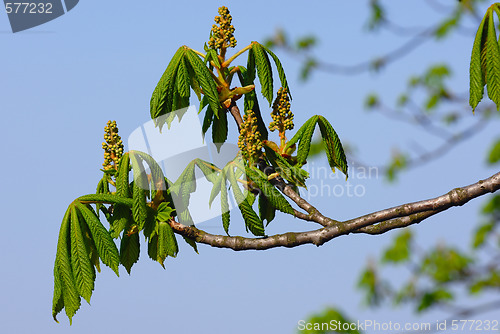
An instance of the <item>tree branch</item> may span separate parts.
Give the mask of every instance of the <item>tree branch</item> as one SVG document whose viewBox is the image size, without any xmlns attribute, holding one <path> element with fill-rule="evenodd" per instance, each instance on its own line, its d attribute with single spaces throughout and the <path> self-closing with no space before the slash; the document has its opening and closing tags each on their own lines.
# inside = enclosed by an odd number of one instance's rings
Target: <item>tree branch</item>
<svg viewBox="0 0 500 334">
<path fill-rule="evenodd" d="M 238 132 L 239 132 L 242 124 L 243 124 L 243 120 L 239 109 L 235 101 L 231 101 L 231 104 L 228 109 L 231 114 L 233 117 L 236 123 L 238 128 Z"/>
<path fill-rule="evenodd" d="M 192 226 L 187 226 L 171 220 L 170 225 L 176 233 L 192 238 L 197 242 L 220 248 L 229 248 L 235 250 L 260 250 L 278 247 L 293 247 L 305 244 L 312 244 L 319 246 L 334 238 L 351 233 L 361 233 L 378 234 L 417 223 L 435 214 L 455 206 L 460 206 L 477 197 L 500 190 L 500 172 L 484 180 L 461 188 L 456 188 L 443 195 L 431 199 L 405 204 L 358 217 L 344 222 L 336 222 L 332 220 L 331 224 L 320 229 L 306 232 L 291 232 L 260 238 L 247 238 L 239 236 L 230 236 L 214 235 L 198 229 Z"/>
</svg>

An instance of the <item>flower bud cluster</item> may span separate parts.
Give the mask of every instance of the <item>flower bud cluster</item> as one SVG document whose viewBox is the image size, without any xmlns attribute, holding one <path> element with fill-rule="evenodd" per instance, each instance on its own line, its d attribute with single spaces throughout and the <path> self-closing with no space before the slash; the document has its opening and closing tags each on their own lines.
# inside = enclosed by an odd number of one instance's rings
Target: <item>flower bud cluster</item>
<svg viewBox="0 0 500 334">
<path fill-rule="evenodd" d="M 231 24 L 232 18 L 227 7 L 223 6 L 218 9 L 219 16 L 216 16 L 214 20 L 217 24 L 213 25 L 211 30 L 210 39 L 208 43 L 208 46 L 213 49 L 218 49 L 230 47 L 236 47 L 237 42 L 233 34 L 235 30 L 234 26 Z"/>
<path fill-rule="evenodd" d="M 115 121 L 108 121 L 104 129 L 105 130 L 104 137 L 105 141 L 102 143 L 102 147 L 104 150 L 104 161 L 103 166 L 105 170 L 108 170 L 116 167 L 123 154 L 124 147 L 121 138 L 118 134 L 118 129 Z"/>
<path fill-rule="evenodd" d="M 257 118 L 252 110 L 248 110 L 243 117 L 244 122 L 241 126 L 239 138 L 238 142 L 238 146 L 241 151 L 244 158 L 251 162 L 257 161 L 261 153 L 262 147 L 261 133 L 257 130 Z"/>
<path fill-rule="evenodd" d="M 290 103 L 289 96 L 287 88 L 281 87 L 278 91 L 277 96 L 273 104 L 273 110 L 271 113 L 273 120 L 268 127 L 272 131 L 279 130 L 279 132 L 283 132 L 286 130 L 290 130 L 294 128 L 293 120 L 294 116 L 290 109 Z"/>
</svg>

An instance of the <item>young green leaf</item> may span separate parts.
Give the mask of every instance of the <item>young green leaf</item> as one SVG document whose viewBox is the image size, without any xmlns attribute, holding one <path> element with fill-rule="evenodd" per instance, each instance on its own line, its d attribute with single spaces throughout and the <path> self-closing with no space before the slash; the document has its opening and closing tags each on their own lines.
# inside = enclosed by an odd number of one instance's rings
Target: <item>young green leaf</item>
<svg viewBox="0 0 500 334">
<path fill-rule="evenodd" d="M 139 225 L 139 229 L 142 229 L 145 223 L 147 216 L 147 210 L 146 193 L 144 189 L 138 187 L 134 181 L 133 188 L 133 203 L 132 212 L 134 221 Z"/>
<path fill-rule="evenodd" d="M 156 219 L 161 222 L 165 222 L 169 221 L 172 217 L 172 212 L 176 209 L 174 209 L 167 204 L 169 203 L 163 202 L 159 205 L 157 212 L 157 216 Z"/>
<path fill-rule="evenodd" d="M 249 49 L 248 53 L 247 66 L 245 71 L 240 70 L 245 79 L 244 84 L 242 81 L 242 85 L 245 86 L 249 85 L 254 83 L 256 76 L 256 64 L 254 51 L 251 49 Z M 240 80 L 241 82 L 241 78 L 240 76 Z"/>
<path fill-rule="evenodd" d="M 192 67 L 186 59 L 184 59 L 186 67 L 190 81 L 190 85 L 193 90 L 197 96 L 199 101 L 203 100 L 202 99 L 201 90 L 200 84 L 196 77 L 196 75 L 193 68 Z"/>
<path fill-rule="evenodd" d="M 219 153 L 222 145 L 226 142 L 228 135 L 228 128 L 227 111 L 221 111 L 219 117 L 213 117 L 212 137 L 212 141 L 216 146 Z"/>
<path fill-rule="evenodd" d="M 178 244 L 174 233 L 172 229 L 168 223 L 161 223 L 166 225 L 163 230 L 164 230 L 164 235 L 166 239 L 167 243 L 167 255 L 175 258 L 177 255 L 179 250 L 178 248 Z"/>
<path fill-rule="evenodd" d="M 319 118 L 317 114 L 306 121 L 302 126 L 287 144 L 287 148 L 291 147 L 294 144 L 299 141 L 298 149 L 297 154 L 297 161 L 299 166 L 305 164 L 310 151 L 311 142 L 314 131 Z"/>
<path fill-rule="evenodd" d="M 266 156 L 279 174 L 282 177 L 295 185 L 305 188 L 307 188 L 305 184 L 305 179 L 309 177 L 308 172 L 299 167 L 293 166 L 284 159 L 281 155 L 276 153 L 273 149 L 266 145 L 264 145 Z"/>
<path fill-rule="evenodd" d="M 190 194 L 196 191 L 195 163 L 193 159 L 186 167 L 182 173 L 171 188 L 170 188 L 172 192 L 176 194 L 179 199 L 183 201 L 184 205 L 187 206 L 190 198 Z"/>
<path fill-rule="evenodd" d="M 218 174 L 218 169 L 215 165 L 211 163 L 198 158 L 194 160 L 196 161 L 195 162 L 198 167 L 202 172 L 207 180 L 212 183 L 216 182 Z"/>
<path fill-rule="evenodd" d="M 118 167 L 118 173 L 116 179 L 116 194 L 121 197 L 131 197 L 129 176 L 130 165 L 129 152 L 125 152 L 120 160 Z"/>
<path fill-rule="evenodd" d="M 120 261 L 130 275 L 132 266 L 138 261 L 140 253 L 140 248 L 139 237 L 138 233 L 134 233 L 130 235 L 123 235 L 120 245 Z"/>
<path fill-rule="evenodd" d="M 75 202 L 73 202 L 67 210 L 64 216 L 60 229 L 54 271 L 55 276 L 54 285 L 54 298 L 53 309 L 52 311 L 54 320 L 57 322 L 56 315 L 62 310 L 63 306 L 71 324 L 72 318 L 80 306 L 80 297 L 75 282 L 71 265 L 69 244 L 70 246 L 70 217 L 72 208 Z"/>
<path fill-rule="evenodd" d="M 178 246 L 176 241 L 175 236 L 169 224 L 165 222 L 158 222 L 158 232 L 157 236 L 158 240 L 157 253 L 158 262 L 164 267 L 164 259 L 168 256 L 176 257 L 178 250 Z"/>
<path fill-rule="evenodd" d="M 209 49 L 205 56 L 205 63 L 210 63 L 208 62 L 212 61 L 216 67 L 220 68 L 221 66 L 217 53 L 218 52 L 214 49 Z"/>
<path fill-rule="evenodd" d="M 228 194 L 225 174 L 221 173 L 220 194 L 221 192 L 221 212 L 224 231 L 225 231 L 227 235 L 229 235 L 230 215 L 230 211 L 228 199 Z"/>
<path fill-rule="evenodd" d="M 133 156 L 138 156 L 142 160 L 146 162 L 150 170 L 151 174 L 151 183 L 155 186 L 151 188 L 151 192 L 152 191 L 166 190 L 165 177 L 161 168 L 155 160 L 149 155 L 145 153 L 140 151 L 135 151 L 133 150 L 129 152 Z M 147 182 L 147 175 L 145 178 L 145 172 L 143 168 L 142 163 L 141 166 L 137 167 L 141 172 L 141 182 Z M 138 164 L 139 159 L 132 159 L 133 163 L 133 166 Z M 147 190 L 147 186 L 143 188 Z"/>
<path fill-rule="evenodd" d="M 254 89 L 248 93 L 244 95 L 244 111 L 252 110 L 257 118 L 257 129 L 261 135 L 261 139 L 268 140 L 268 132 L 267 127 L 263 120 L 258 102 L 257 95 Z M 248 71 L 247 69 L 242 66 L 239 66 L 240 70 L 238 74 L 239 79 L 242 86 L 246 86 L 254 84 L 255 74 L 255 64 L 253 64 L 253 74 Z"/>
<path fill-rule="evenodd" d="M 260 218 L 262 221 L 267 220 L 266 227 L 268 226 L 270 222 L 274 219 L 276 210 L 270 203 L 263 193 L 262 193 L 260 194 L 259 195 L 259 202 L 258 200 L 259 214 Z"/>
<path fill-rule="evenodd" d="M 329 164 L 333 171 L 337 168 L 345 174 L 347 179 L 348 174 L 347 163 L 346 157 L 341 143 L 339 138 L 337 134 L 329 122 L 322 116 L 318 116 L 318 122 L 323 140 L 325 149 Z"/>
<path fill-rule="evenodd" d="M 206 133 L 212 124 L 214 117 L 213 112 L 210 106 L 208 106 L 206 110 L 202 126 L 202 133 L 204 139 Z"/>
<path fill-rule="evenodd" d="M 268 181 L 266 174 L 259 170 L 255 168 L 249 167 L 245 167 L 246 174 L 257 186 L 261 191 L 262 189 L 263 194 L 273 207 L 285 213 L 289 214 L 294 215 L 294 209 L 281 193 Z"/>
<path fill-rule="evenodd" d="M 231 185 L 232 190 L 243 218 L 245 222 L 247 228 L 250 232 L 256 236 L 263 236 L 265 235 L 263 223 L 253 209 L 247 198 L 240 189 L 237 181 L 236 176 L 232 168 L 228 169 L 228 179 Z"/>
<path fill-rule="evenodd" d="M 171 60 L 164 73 L 160 79 L 152 95 L 150 103 L 150 109 L 151 117 L 161 129 L 162 125 L 165 123 L 165 119 L 159 118 L 160 116 L 164 116 L 168 114 L 172 111 L 172 102 L 174 98 L 175 79 L 178 67 L 180 62 L 184 56 L 186 48 L 181 46 L 176 52 Z"/>
<path fill-rule="evenodd" d="M 218 96 L 217 87 L 208 69 L 200 58 L 196 53 L 190 49 L 186 49 L 186 54 L 187 60 L 193 69 L 196 75 L 196 78 L 200 84 L 203 91 L 204 95 L 208 97 L 209 103 L 216 116 L 219 117 L 219 112 L 221 107 Z"/>
<path fill-rule="evenodd" d="M 82 296 L 89 304 L 92 293 L 94 289 L 95 271 L 90 261 L 89 252 L 89 247 L 86 243 L 86 240 L 83 235 L 81 225 L 86 223 L 80 221 L 75 206 L 71 206 L 71 219 L 70 217 L 71 225 L 70 229 L 71 241 L 71 265 L 74 276 L 75 282 L 79 295 Z"/>
<path fill-rule="evenodd" d="M 134 222 L 130 208 L 122 204 L 115 204 L 113 208 L 113 214 L 110 220 L 109 219 L 110 227 L 109 231 L 112 238 L 118 238 L 123 230 L 130 228 L 134 223 Z"/>
<path fill-rule="evenodd" d="M 54 274 L 54 289 L 53 296 L 52 311 L 53 319 L 57 322 L 59 322 L 56 317 L 58 313 L 60 313 L 64 307 L 64 300 L 62 294 L 62 288 L 61 277 L 56 263 L 56 265 L 54 265 L 53 276 Z"/>
<path fill-rule="evenodd" d="M 80 202 L 96 202 L 114 204 L 121 204 L 125 205 L 129 207 L 132 207 L 133 203 L 133 199 L 129 198 L 120 197 L 112 194 L 91 194 L 87 195 L 84 195 L 77 198 L 76 200 Z"/>
<path fill-rule="evenodd" d="M 99 256 L 104 264 L 111 268 L 118 275 L 119 255 L 118 250 L 109 233 L 104 227 L 95 214 L 91 210 L 90 208 L 83 204 L 76 202 L 77 209 L 80 211 L 93 237 Z"/>
<path fill-rule="evenodd" d="M 216 196 L 220 193 L 221 189 L 221 184 L 224 183 L 225 185 L 225 175 L 223 170 L 218 176 L 213 185 L 209 199 L 209 206 L 211 206 Z"/>
<path fill-rule="evenodd" d="M 255 57 L 255 62 L 259 79 L 261 86 L 261 92 L 264 97 L 269 101 L 269 106 L 273 105 L 272 104 L 273 98 L 273 78 L 271 65 L 268 57 L 266 52 L 264 51 L 263 46 L 256 42 L 252 42 L 252 50 Z"/>
<path fill-rule="evenodd" d="M 283 67 L 278 57 L 269 49 L 265 46 L 262 45 L 262 47 L 273 59 L 277 69 L 281 84 L 281 87 L 286 88 L 288 92 L 291 101 L 292 97 L 288 85 Z"/>
<path fill-rule="evenodd" d="M 182 236 L 186 243 L 190 245 L 197 254 L 199 254 L 197 247 L 196 241 L 194 239 L 184 236 Z"/>
<path fill-rule="evenodd" d="M 487 28 L 486 45 L 486 80 L 488 96 L 497 106 L 498 110 L 500 107 L 500 51 L 496 36 L 495 25 L 492 14 L 490 17 L 486 19 Z"/>
<path fill-rule="evenodd" d="M 185 58 L 184 57 L 180 60 L 177 75 L 175 81 L 176 79 L 177 90 L 180 96 L 189 98 L 190 96 L 190 89 L 191 81 L 189 75 Z"/>
<path fill-rule="evenodd" d="M 148 238 L 148 256 L 154 261 L 155 261 L 159 262 L 161 266 L 165 269 L 163 262 L 163 261 L 166 256 L 166 254 L 162 261 L 162 259 L 159 255 L 158 248 L 158 235 L 159 234 L 155 233 Z"/>
</svg>

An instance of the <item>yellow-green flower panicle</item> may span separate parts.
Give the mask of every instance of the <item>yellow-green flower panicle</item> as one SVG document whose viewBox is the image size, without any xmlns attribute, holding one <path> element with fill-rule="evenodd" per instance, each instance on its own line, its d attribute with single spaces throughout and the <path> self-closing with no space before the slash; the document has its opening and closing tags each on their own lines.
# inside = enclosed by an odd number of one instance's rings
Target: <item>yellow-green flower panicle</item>
<svg viewBox="0 0 500 334">
<path fill-rule="evenodd" d="M 243 157 L 251 164 L 257 162 L 261 154 L 262 146 L 262 142 L 261 135 L 259 131 L 257 131 L 257 118 L 252 110 L 248 110 L 243 117 L 244 122 L 241 126 L 240 133 L 238 141 L 238 146 L 241 152 Z"/>
<path fill-rule="evenodd" d="M 234 26 L 230 23 L 232 22 L 232 17 L 227 7 L 223 6 L 218 9 L 219 16 L 216 16 L 214 20 L 217 23 L 213 25 L 211 31 L 208 46 L 213 49 L 224 49 L 228 47 L 236 47 L 237 42 L 233 34 L 235 30 Z"/>
<path fill-rule="evenodd" d="M 107 124 L 104 129 L 105 130 L 104 137 L 105 141 L 102 143 L 102 147 L 104 150 L 104 161 L 103 166 L 104 170 L 117 169 L 118 164 L 123 154 L 124 147 L 121 138 L 118 134 L 118 129 L 115 121 L 109 120 Z"/>
<path fill-rule="evenodd" d="M 290 130 L 294 128 L 293 120 L 294 116 L 290 109 L 290 101 L 288 92 L 287 88 L 281 87 L 278 91 L 277 96 L 273 104 L 273 109 L 271 115 L 273 120 L 269 126 L 270 131 L 278 130 L 280 133 L 284 133 L 285 130 Z"/>
</svg>

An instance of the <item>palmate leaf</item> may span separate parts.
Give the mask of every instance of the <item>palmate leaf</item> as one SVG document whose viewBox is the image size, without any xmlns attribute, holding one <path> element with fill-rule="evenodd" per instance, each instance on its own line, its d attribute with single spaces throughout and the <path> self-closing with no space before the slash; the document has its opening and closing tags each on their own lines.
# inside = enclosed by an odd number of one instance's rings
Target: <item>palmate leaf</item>
<svg viewBox="0 0 500 334">
<path fill-rule="evenodd" d="M 109 233 L 105 228 L 91 209 L 85 205 L 78 202 L 76 202 L 76 206 L 88 226 L 97 249 L 98 254 L 103 263 L 109 267 L 118 275 L 119 255 L 118 250 Z"/>
<path fill-rule="evenodd" d="M 488 96 L 497 106 L 498 110 L 500 107 L 500 51 L 496 36 L 495 25 L 492 14 L 490 17 L 486 19 L 487 28 L 486 45 L 486 80 Z"/>
<path fill-rule="evenodd" d="M 127 151 L 120 160 L 118 167 L 118 173 L 116 179 L 116 194 L 121 197 L 131 197 L 129 182 L 129 177 L 130 163 L 129 154 Z"/>
<path fill-rule="evenodd" d="M 282 87 L 287 89 L 290 100 L 292 100 L 292 97 L 288 85 L 283 67 L 279 59 L 271 50 L 266 47 L 262 45 L 262 48 L 270 55 L 274 62 L 276 66 L 280 80 L 281 85 Z"/>
<path fill-rule="evenodd" d="M 140 230 L 142 230 L 146 221 L 147 215 L 147 210 L 146 191 L 138 186 L 134 182 L 133 187 L 133 203 L 132 212 L 134 221 L 138 224 Z"/>
<path fill-rule="evenodd" d="M 76 209 L 75 206 L 71 206 L 71 219 L 70 217 L 71 225 L 70 229 L 71 247 L 71 265 L 74 276 L 75 282 L 79 295 L 81 296 L 89 303 L 94 288 L 95 274 L 95 270 L 90 261 L 89 251 L 90 247 L 86 244 L 87 240 L 83 236 L 81 225 L 85 224 L 85 221 L 81 221 Z"/>
<path fill-rule="evenodd" d="M 180 96 L 189 98 L 190 96 L 190 89 L 191 81 L 189 75 L 185 58 L 184 57 L 180 60 L 177 75 L 175 81 L 176 79 L 177 90 Z"/>
<path fill-rule="evenodd" d="M 131 150 L 130 155 L 134 156 L 138 156 L 141 160 L 146 162 L 149 168 L 151 177 L 151 182 L 153 186 L 150 191 L 166 190 L 167 186 L 165 182 L 165 177 L 161 168 L 155 160 L 149 155 L 143 152 L 139 151 Z M 139 169 L 144 173 L 142 164 Z M 141 180 L 142 181 L 147 182 L 147 177 Z M 135 173 L 134 176 L 135 178 Z"/>
<path fill-rule="evenodd" d="M 485 80 L 485 71 L 482 65 L 482 52 L 486 40 L 487 32 L 484 28 L 485 22 L 488 16 L 488 12 L 483 18 L 479 26 L 474 42 L 472 50 L 470 66 L 470 94 L 469 103 L 473 110 L 477 107 L 478 103 L 482 100 L 484 92 Z"/>
<path fill-rule="evenodd" d="M 270 204 L 275 208 L 285 213 L 289 214 L 294 215 L 294 211 L 292 206 L 290 204 L 280 192 L 269 182 L 266 174 L 259 170 L 255 168 L 249 167 L 245 167 L 246 174 L 262 191 L 265 198 L 269 200 Z"/>
<path fill-rule="evenodd" d="M 263 120 L 258 102 L 257 95 L 254 89 L 252 91 L 244 95 L 244 111 L 252 110 L 257 118 L 257 129 L 261 135 L 261 139 L 268 140 L 268 132 L 267 127 Z M 240 65 L 240 71 L 238 71 L 238 76 L 242 86 L 246 86 L 254 84 L 255 76 L 255 64 L 253 64 L 253 74 L 246 69 Z M 253 52 L 250 49 L 249 52 Z M 249 60 L 251 58 L 249 55 Z"/>
<path fill-rule="evenodd" d="M 70 219 L 72 207 L 74 204 L 73 202 L 68 208 L 64 216 L 61 226 L 59 234 L 56 257 L 54 271 L 54 294 L 52 310 L 52 314 L 55 321 L 57 321 L 56 315 L 64 308 L 71 325 L 72 318 L 80 306 L 80 297 L 75 282 L 71 265 L 70 256 L 70 248 L 71 244 L 70 239 Z"/>
<path fill-rule="evenodd" d="M 327 119 L 319 115 L 315 115 L 305 122 L 301 128 L 297 132 L 287 144 L 287 149 L 298 142 L 297 159 L 299 167 L 305 163 L 310 151 L 311 143 L 316 124 L 320 125 L 319 126 L 329 164 L 334 172 L 336 167 L 343 172 L 346 176 L 348 175 L 347 162 L 341 142 L 337 134 Z"/>
<path fill-rule="evenodd" d="M 194 160 L 196 165 L 202 172 L 207 180 L 212 183 L 216 182 L 218 174 L 218 169 L 215 165 L 211 163 L 198 158 Z"/>
<path fill-rule="evenodd" d="M 172 217 L 172 212 L 176 210 L 169 206 L 169 203 L 163 202 L 158 206 L 156 217 L 157 220 L 161 222 L 165 222 L 169 221 Z"/>
<path fill-rule="evenodd" d="M 217 53 L 218 52 L 214 49 L 209 49 L 206 54 L 204 59 L 205 63 L 213 62 L 215 66 L 220 68 L 221 66 Z"/>
<path fill-rule="evenodd" d="M 270 106 L 272 105 L 273 97 L 273 77 L 271 65 L 268 56 L 263 47 L 263 46 L 256 42 L 252 42 L 252 50 L 255 57 L 255 63 L 257 70 L 257 72 L 261 86 L 261 92 L 264 97 L 268 100 Z"/>
<path fill-rule="evenodd" d="M 323 116 L 319 116 L 318 123 L 323 140 L 324 145 L 329 164 L 333 171 L 335 172 L 335 168 L 337 168 L 345 174 L 347 179 L 348 174 L 347 163 L 346 157 L 341 143 L 339 138 L 337 134 L 329 122 Z"/>
<path fill-rule="evenodd" d="M 176 80 L 173 91 L 172 100 L 172 109 L 171 107 L 172 112 L 171 115 L 169 114 L 166 118 L 166 122 L 169 129 L 170 129 L 171 125 L 171 124 L 175 118 L 175 116 L 177 116 L 179 121 L 181 120 L 183 116 L 187 109 L 185 108 L 189 107 L 189 97 L 184 97 L 180 95 L 177 84 L 177 80 L 179 76 L 177 74 Z M 174 115 L 174 117 L 170 116 L 173 115 Z"/>
<path fill-rule="evenodd" d="M 121 204 L 125 205 L 129 207 L 132 207 L 133 203 L 133 199 L 131 198 L 126 198 L 111 194 L 91 194 L 87 195 L 84 195 L 77 198 L 77 201 L 82 202 L 96 202 L 114 204 Z"/>
<path fill-rule="evenodd" d="M 225 186 L 225 176 L 224 169 L 223 169 L 214 182 L 213 185 L 209 199 L 209 206 L 211 206 L 215 198 L 220 192 L 222 187 L 222 183 L 224 183 Z"/>
<path fill-rule="evenodd" d="M 202 133 L 204 139 L 206 133 L 212 124 L 214 117 L 213 111 L 212 110 L 210 106 L 208 106 L 205 113 L 203 122 L 202 127 Z"/>
<path fill-rule="evenodd" d="M 82 230 L 83 235 L 86 240 L 86 246 L 88 246 L 88 249 L 90 261 L 97 271 L 100 272 L 100 261 L 96 246 L 89 228 L 87 224 L 81 224 L 80 226 Z"/>
<path fill-rule="evenodd" d="M 205 96 L 207 96 L 210 105 L 216 117 L 219 117 L 219 111 L 221 110 L 221 106 L 219 102 L 217 88 L 215 83 L 208 69 L 205 65 L 203 61 L 195 52 L 190 49 L 186 49 L 185 53 L 187 61 L 192 68 L 201 87 Z"/>
<path fill-rule="evenodd" d="M 160 223 L 164 225 L 166 225 L 159 229 L 160 233 L 159 232 L 159 237 L 163 236 L 165 238 L 167 247 L 167 252 L 168 256 L 175 257 L 177 256 L 178 252 L 178 244 L 174 233 L 172 229 L 168 223 Z"/>
<path fill-rule="evenodd" d="M 176 257 L 178 250 L 178 245 L 174 234 L 172 229 L 168 223 L 164 222 L 158 222 L 157 228 L 157 232 L 151 242 L 156 242 L 156 259 L 164 268 L 164 261 L 167 256 Z M 155 246 L 151 249 L 154 251 Z"/>
<path fill-rule="evenodd" d="M 474 111 L 484 94 L 484 86 L 487 86 L 488 97 L 497 105 L 498 110 L 500 107 L 500 51 L 496 35 L 493 11 L 500 17 L 500 4 L 496 3 L 488 8 L 478 28 L 475 38 L 471 54 L 470 71 L 470 92 L 469 103 Z"/>
<path fill-rule="evenodd" d="M 158 117 L 168 115 L 172 110 L 172 106 L 175 84 L 175 79 L 178 67 L 180 62 L 184 56 L 186 50 L 185 47 L 180 47 L 176 52 L 171 60 L 164 73 L 160 79 L 152 95 L 150 103 L 150 110 L 151 118 L 155 121 L 157 126 L 161 128 L 165 121 L 166 120 Z"/>
<path fill-rule="evenodd" d="M 264 194 L 260 194 L 259 197 L 258 208 L 259 206 L 259 215 L 262 221 L 267 220 L 266 226 L 275 218 L 275 214 L 276 210 L 270 203 L 268 199 L 266 198 Z"/>
<path fill-rule="evenodd" d="M 318 121 L 318 116 L 316 115 L 306 121 L 302 126 L 287 144 L 287 148 L 291 147 L 295 143 L 300 140 L 298 147 L 297 154 L 297 160 L 300 166 L 301 165 L 305 164 L 310 151 L 310 149 L 312 138 L 316 125 Z"/>
<path fill-rule="evenodd" d="M 212 140 L 219 153 L 222 145 L 226 142 L 228 135 L 228 128 L 227 111 L 221 111 L 218 117 L 213 117 L 212 136 Z"/>
<path fill-rule="evenodd" d="M 189 62 L 186 61 L 185 63 L 188 73 L 190 81 L 190 85 L 193 90 L 197 96 L 199 101 L 203 100 L 202 99 L 201 91 L 201 87 L 199 82 L 194 71 L 194 70 L 189 63 Z"/>
<path fill-rule="evenodd" d="M 221 194 L 221 212 L 223 227 L 227 235 L 229 235 L 230 215 L 230 211 L 228 199 L 228 193 L 227 189 L 225 173 L 221 172 L 220 192 Z"/>
<path fill-rule="evenodd" d="M 137 262 L 139 258 L 140 252 L 139 233 L 134 233 L 130 235 L 124 235 L 121 240 L 120 247 L 120 262 L 125 268 L 130 275 L 131 269 L 133 265 Z"/>
<path fill-rule="evenodd" d="M 149 184 L 146 172 L 142 163 L 142 156 L 136 151 L 134 152 L 130 152 L 130 164 L 131 162 L 134 178 L 132 189 L 133 195 L 133 201 L 132 212 L 134 220 L 140 227 L 141 230 L 147 218 L 147 204 L 146 198 L 149 194 Z M 163 176 L 161 179 L 163 180 Z"/>
<path fill-rule="evenodd" d="M 61 312 L 64 307 L 64 302 L 62 292 L 62 287 L 61 276 L 59 272 L 57 264 L 56 265 L 55 263 L 53 272 L 54 278 L 54 290 L 53 294 L 52 313 L 53 317 L 56 322 L 58 322 L 56 315 Z"/>
<path fill-rule="evenodd" d="M 196 191 L 195 163 L 193 159 L 186 167 L 179 177 L 175 182 L 170 189 L 175 194 L 176 194 L 179 199 L 181 199 L 185 206 L 187 206 L 189 201 L 190 194 Z"/>
<path fill-rule="evenodd" d="M 242 86 L 246 86 L 254 83 L 256 76 L 256 67 L 255 54 L 253 50 L 254 49 L 249 49 L 248 54 L 247 62 L 247 66 L 245 71 L 241 71 L 241 67 L 240 66 L 240 71 L 242 75 L 243 75 L 245 79 L 245 83 L 242 82 Z M 240 80 L 241 82 L 241 78 L 240 76 Z"/>
<path fill-rule="evenodd" d="M 293 166 L 279 154 L 274 151 L 273 149 L 266 145 L 264 145 L 266 156 L 271 163 L 276 169 L 276 170 L 280 175 L 282 177 L 293 184 L 301 187 L 306 188 L 305 179 L 309 177 L 308 172 L 297 166 Z"/>
<path fill-rule="evenodd" d="M 185 242 L 192 247 L 194 251 L 198 254 L 199 254 L 197 247 L 196 241 L 194 239 L 184 236 L 182 236 Z"/>
<path fill-rule="evenodd" d="M 130 228 L 134 223 L 134 222 L 130 208 L 122 204 L 115 204 L 113 208 L 113 214 L 110 220 L 109 219 L 110 227 L 109 231 L 112 238 L 118 238 L 123 230 Z"/>
<path fill-rule="evenodd" d="M 99 181 L 96 189 L 96 193 L 98 194 L 105 193 L 103 194 L 108 194 L 110 193 L 109 184 L 110 176 L 106 173 L 105 172 L 103 176 Z M 102 210 L 105 214 L 107 218 L 109 217 L 109 213 L 106 211 L 104 206 L 100 203 L 95 204 L 96 208 L 96 212 L 98 212 Z"/>
<path fill-rule="evenodd" d="M 160 259 L 158 255 L 158 237 L 157 233 L 153 233 L 148 240 L 148 256 L 154 261 L 155 261 L 159 262 L 162 266 L 164 269 L 163 261 L 160 261 Z"/>
<path fill-rule="evenodd" d="M 235 198 L 243 218 L 246 226 L 249 231 L 256 236 L 264 236 L 265 234 L 264 227 L 263 223 L 257 214 L 256 214 L 248 200 L 248 194 L 246 195 L 240 190 L 235 173 L 233 168 L 229 168 L 227 176 L 230 183 Z"/>
</svg>

